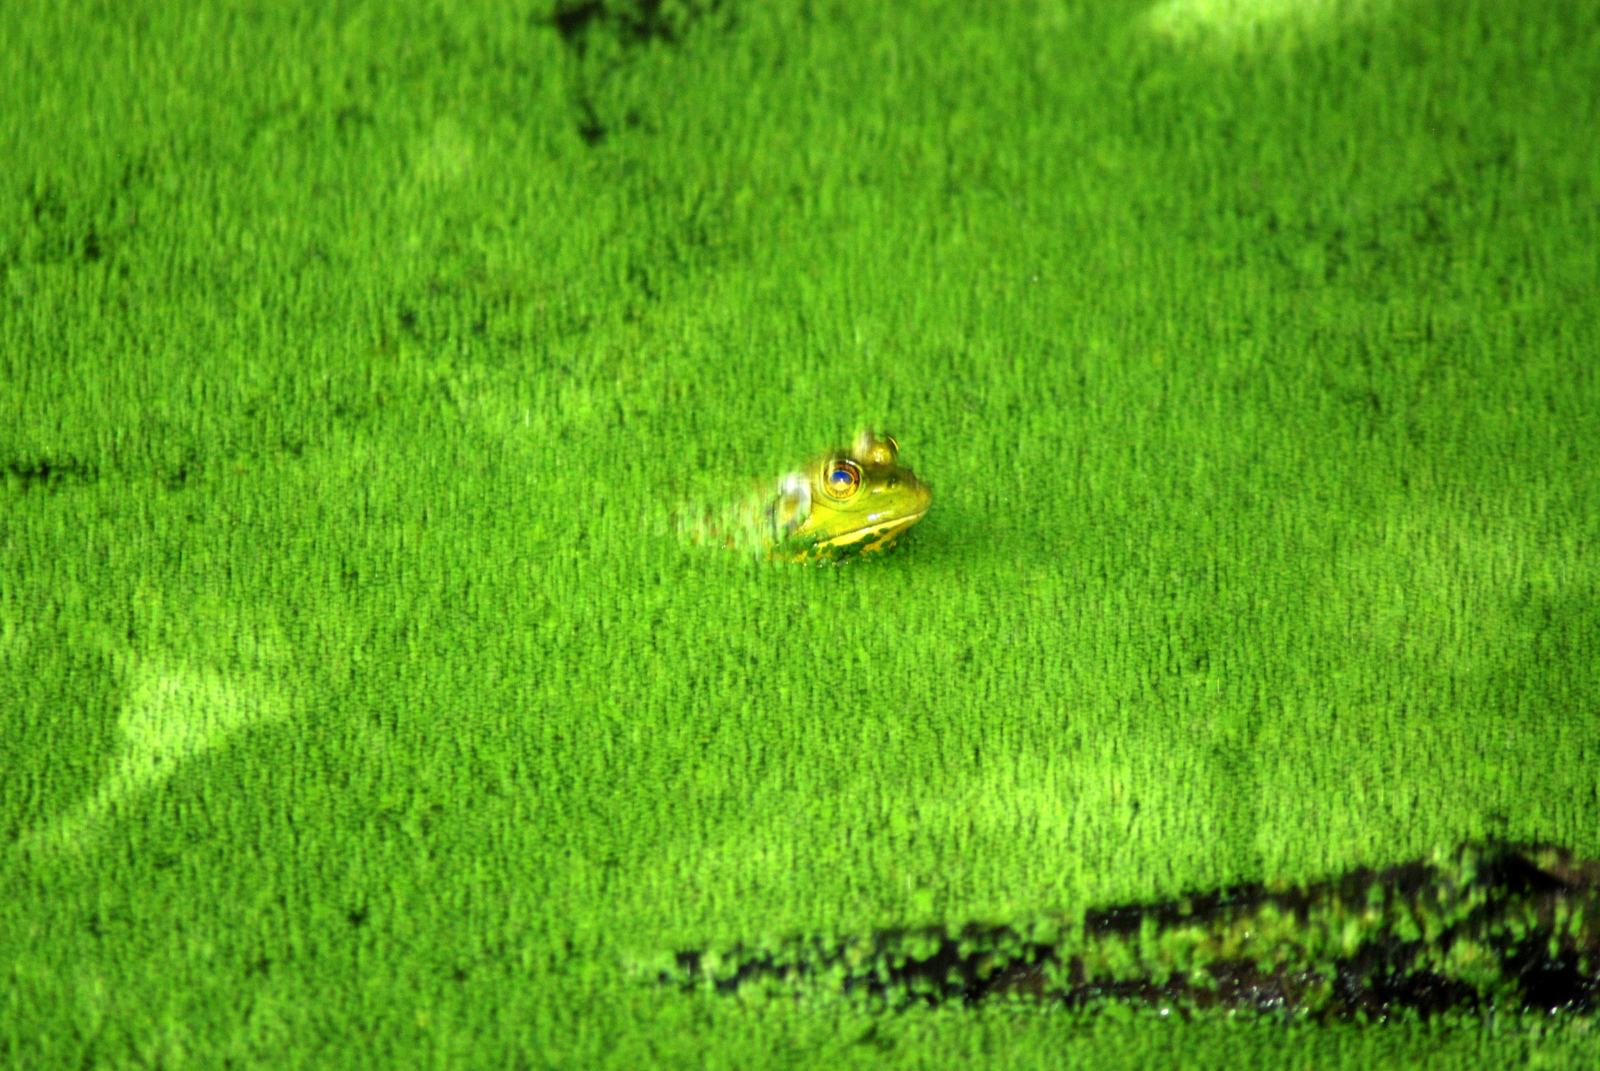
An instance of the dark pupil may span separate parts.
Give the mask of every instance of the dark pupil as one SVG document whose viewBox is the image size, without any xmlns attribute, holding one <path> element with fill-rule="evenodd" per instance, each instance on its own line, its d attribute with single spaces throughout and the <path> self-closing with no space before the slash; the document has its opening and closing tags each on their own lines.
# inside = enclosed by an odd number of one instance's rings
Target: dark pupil
<svg viewBox="0 0 1600 1071">
<path fill-rule="evenodd" d="M 851 485 L 854 481 L 853 474 L 846 468 L 841 467 L 834 470 L 831 477 L 833 484 L 837 487 L 845 487 Z"/>
</svg>

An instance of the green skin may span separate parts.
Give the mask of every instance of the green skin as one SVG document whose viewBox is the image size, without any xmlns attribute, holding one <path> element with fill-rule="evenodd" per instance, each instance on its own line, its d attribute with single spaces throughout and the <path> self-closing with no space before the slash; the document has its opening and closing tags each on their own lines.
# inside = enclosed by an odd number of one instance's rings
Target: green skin
<svg viewBox="0 0 1600 1071">
<path fill-rule="evenodd" d="M 729 510 L 692 512 L 681 516 L 679 527 L 693 542 L 744 549 L 771 560 L 798 562 L 839 562 L 855 557 L 880 553 L 895 545 L 897 538 L 924 516 L 931 502 L 931 488 L 898 462 L 898 445 L 891 436 L 878 437 L 867 428 L 849 449 L 835 449 L 809 461 L 805 467 L 755 491 Z"/>
</svg>

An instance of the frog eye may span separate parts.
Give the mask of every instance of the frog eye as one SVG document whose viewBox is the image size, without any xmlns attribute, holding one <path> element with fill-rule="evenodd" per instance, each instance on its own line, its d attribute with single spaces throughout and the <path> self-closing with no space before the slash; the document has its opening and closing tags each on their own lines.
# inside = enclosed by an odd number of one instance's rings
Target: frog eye
<svg viewBox="0 0 1600 1071">
<path fill-rule="evenodd" d="M 850 498 L 861 485 L 861 470 L 855 462 L 846 458 L 836 458 L 825 469 L 823 483 L 824 489 L 830 497 L 841 500 Z"/>
</svg>

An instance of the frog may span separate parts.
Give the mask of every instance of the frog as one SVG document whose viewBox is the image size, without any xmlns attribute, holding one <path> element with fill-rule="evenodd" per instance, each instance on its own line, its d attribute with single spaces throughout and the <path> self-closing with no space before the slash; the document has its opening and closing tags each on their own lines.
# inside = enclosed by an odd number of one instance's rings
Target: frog
<svg viewBox="0 0 1600 1071">
<path fill-rule="evenodd" d="M 771 482 L 759 484 L 733 506 L 723 509 L 687 509 L 680 511 L 678 528 L 692 543 L 742 549 L 766 560 L 813 564 L 837 564 L 860 557 L 878 555 L 895 547 L 902 535 L 925 516 L 932 502 L 932 488 L 899 460 L 900 446 L 892 435 L 880 436 L 870 426 L 861 430 L 850 447 L 834 447 Z"/>
</svg>

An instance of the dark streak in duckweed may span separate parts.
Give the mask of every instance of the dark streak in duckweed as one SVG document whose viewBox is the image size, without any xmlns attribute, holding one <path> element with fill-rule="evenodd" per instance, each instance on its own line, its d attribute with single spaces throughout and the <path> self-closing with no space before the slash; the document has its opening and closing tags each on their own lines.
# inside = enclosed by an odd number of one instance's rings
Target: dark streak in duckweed
<svg viewBox="0 0 1600 1071">
<path fill-rule="evenodd" d="M 80 462 L 71 456 L 58 459 L 43 458 L 27 459 L 14 459 L 0 463 L 0 469 L 7 478 L 8 482 L 24 493 L 37 486 L 52 490 L 66 483 L 88 483 L 97 479 L 98 473 L 94 466 Z"/>
<path fill-rule="evenodd" d="M 1338 878 L 1299 886 L 1246 885 L 1159 903 L 1089 911 L 1080 922 L 1044 918 L 1027 925 L 885 930 L 858 938 L 791 937 L 756 947 L 684 951 L 644 971 L 657 983 L 744 996 L 842 997 L 883 1008 L 949 1004 L 970 1005 L 1001 999 L 1055 1002 L 1090 1011 L 1114 1003 L 1170 1008 L 1184 1016 L 1209 1009 L 1240 1010 L 1312 1020 L 1380 1021 L 1399 1015 L 1516 1010 L 1592 1014 L 1600 1004 L 1600 862 L 1576 862 L 1559 848 L 1496 846 L 1466 846 L 1453 853 L 1380 871 L 1360 869 Z"/>
</svg>

